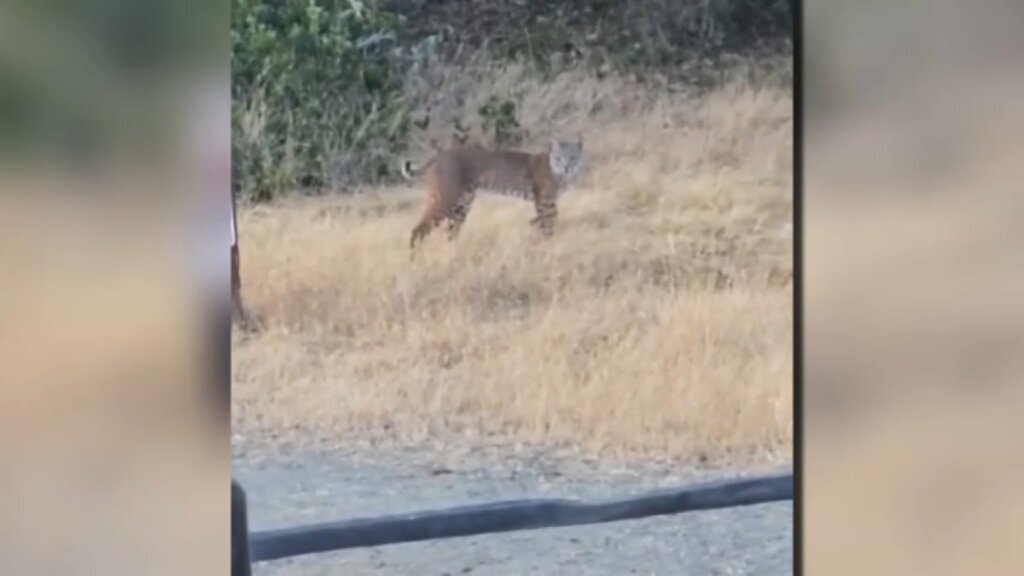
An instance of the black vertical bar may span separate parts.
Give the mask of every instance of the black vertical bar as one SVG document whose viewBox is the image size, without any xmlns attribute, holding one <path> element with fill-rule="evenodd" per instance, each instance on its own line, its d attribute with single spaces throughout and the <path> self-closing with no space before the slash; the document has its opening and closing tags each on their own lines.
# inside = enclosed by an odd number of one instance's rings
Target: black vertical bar
<svg viewBox="0 0 1024 576">
<path fill-rule="evenodd" d="M 231 485 L 231 576 L 251 576 L 251 557 L 249 547 L 249 537 L 247 519 L 247 510 L 246 497 L 244 491 L 236 481 L 232 480 Z"/>
</svg>

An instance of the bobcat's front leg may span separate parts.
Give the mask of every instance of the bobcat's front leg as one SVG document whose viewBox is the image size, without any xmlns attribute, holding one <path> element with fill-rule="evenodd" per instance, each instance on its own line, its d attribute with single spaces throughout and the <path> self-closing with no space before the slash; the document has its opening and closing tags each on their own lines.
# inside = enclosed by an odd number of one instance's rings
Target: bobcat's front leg
<svg viewBox="0 0 1024 576">
<path fill-rule="evenodd" d="M 554 224 L 557 217 L 557 205 L 555 199 L 545 196 L 539 196 L 535 203 L 536 215 L 530 222 L 530 224 L 540 230 L 545 237 L 549 237 L 553 234 Z"/>
</svg>

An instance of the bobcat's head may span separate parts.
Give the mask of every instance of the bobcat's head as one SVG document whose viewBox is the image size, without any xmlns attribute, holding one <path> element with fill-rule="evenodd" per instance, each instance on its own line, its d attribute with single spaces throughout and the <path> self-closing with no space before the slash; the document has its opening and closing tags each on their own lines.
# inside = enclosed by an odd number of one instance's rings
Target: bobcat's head
<svg viewBox="0 0 1024 576">
<path fill-rule="evenodd" d="M 566 141 L 555 139 L 551 141 L 549 152 L 549 161 L 552 172 L 560 181 L 567 183 L 576 178 L 582 170 L 584 159 L 582 138 L 578 137 L 575 141 Z"/>
</svg>

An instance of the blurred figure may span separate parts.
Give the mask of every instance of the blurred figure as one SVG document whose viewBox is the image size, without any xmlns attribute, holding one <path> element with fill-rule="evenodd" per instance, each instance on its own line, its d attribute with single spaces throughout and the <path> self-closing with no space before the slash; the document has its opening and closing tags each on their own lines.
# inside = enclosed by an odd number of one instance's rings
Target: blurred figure
<svg viewBox="0 0 1024 576">
<path fill-rule="evenodd" d="M 213 386 L 218 390 L 218 406 L 228 409 L 230 401 L 230 330 L 232 318 L 243 320 L 244 314 L 240 294 L 240 277 L 238 271 L 238 252 L 234 202 L 231 185 L 230 82 L 228 75 L 212 74 L 197 85 L 190 129 L 187 142 L 197 168 L 197 177 L 187 210 L 193 217 L 194 228 L 188 228 L 194 234 L 190 241 L 198 285 L 197 298 L 204 316 L 202 325 L 207 327 L 211 343 L 206 352 L 212 367 Z"/>
<path fill-rule="evenodd" d="M 1024 506 L 1018 487 L 1024 480 L 1024 453 L 1018 440 L 1024 432 L 1022 374 L 1024 268 L 1020 266 L 1021 153 L 1024 148 L 1024 37 L 1020 33 L 1024 4 L 993 0 L 968 5 L 941 0 L 921 11 L 919 3 L 860 4 L 830 1 L 806 5 L 805 238 L 805 501 L 804 546 L 806 573 L 837 575 L 1023 574 L 1024 568 L 1020 529 Z"/>
</svg>

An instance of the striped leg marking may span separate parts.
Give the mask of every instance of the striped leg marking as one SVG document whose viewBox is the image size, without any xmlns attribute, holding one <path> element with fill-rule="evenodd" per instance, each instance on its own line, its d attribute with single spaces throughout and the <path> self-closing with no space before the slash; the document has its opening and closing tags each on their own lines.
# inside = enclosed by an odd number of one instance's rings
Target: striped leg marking
<svg viewBox="0 0 1024 576">
<path fill-rule="evenodd" d="M 459 232 L 467 217 L 475 198 L 475 192 L 466 192 L 458 199 L 448 212 L 448 236 L 449 240 L 453 240 L 458 236 Z"/>
<path fill-rule="evenodd" d="M 553 232 L 554 223 L 557 217 L 557 206 L 554 201 L 546 200 L 536 202 L 536 217 L 532 219 L 530 223 L 537 228 L 546 236 L 551 236 Z"/>
</svg>

